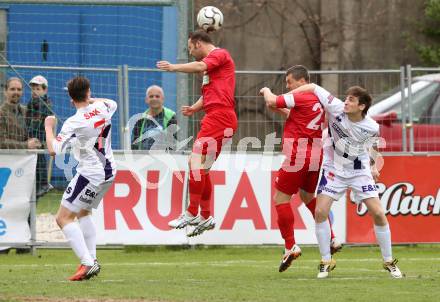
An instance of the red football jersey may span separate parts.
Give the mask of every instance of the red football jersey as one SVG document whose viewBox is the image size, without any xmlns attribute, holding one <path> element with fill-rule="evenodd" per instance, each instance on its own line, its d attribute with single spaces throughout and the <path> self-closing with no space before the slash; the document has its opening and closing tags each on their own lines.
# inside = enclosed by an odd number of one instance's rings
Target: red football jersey
<svg viewBox="0 0 440 302">
<path fill-rule="evenodd" d="M 216 107 L 219 107 L 225 109 L 229 108 L 233 110 L 235 107 L 234 95 L 235 87 L 235 64 L 227 50 L 219 48 L 216 48 L 209 53 L 202 61 L 207 64 L 207 70 L 204 75 L 202 85 L 203 109 L 207 112 Z"/>
<path fill-rule="evenodd" d="M 290 108 L 290 113 L 285 124 L 283 136 L 283 150 L 293 156 L 297 153 L 306 152 L 306 157 L 310 158 L 313 147 L 321 152 L 320 147 L 321 145 L 322 131 L 325 115 L 323 108 L 317 97 L 312 93 L 296 93 L 294 94 L 289 93 L 278 96 L 276 100 L 276 104 L 278 108 Z M 286 148 L 287 140 L 290 140 L 290 152 Z"/>
</svg>

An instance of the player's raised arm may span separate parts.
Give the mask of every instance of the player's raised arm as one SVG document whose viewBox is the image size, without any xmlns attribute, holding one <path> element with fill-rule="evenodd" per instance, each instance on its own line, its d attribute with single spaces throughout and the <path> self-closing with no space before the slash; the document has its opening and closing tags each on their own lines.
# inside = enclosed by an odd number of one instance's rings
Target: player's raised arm
<svg viewBox="0 0 440 302">
<path fill-rule="evenodd" d="M 307 92 L 311 92 L 315 94 L 318 98 L 320 102 L 329 114 L 336 115 L 343 112 L 344 104 L 341 100 L 335 97 L 328 91 L 322 87 L 314 83 L 310 83 L 299 87 L 295 89 L 288 93 L 289 94 L 302 93 Z"/>
<path fill-rule="evenodd" d="M 156 63 L 156 67 L 161 70 L 172 72 L 196 73 L 207 71 L 207 64 L 202 61 L 196 61 L 188 63 L 180 64 L 171 64 L 170 62 L 166 61 L 159 61 Z"/>
<path fill-rule="evenodd" d="M 277 96 L 278 95 L 273 94 L 269 88 L 265 87 L 260 90 L 260 94 L 263 95 L 264 98 L 268 107 L 277 108 L 291 108 L 295 106 L 294 95 L 290 93 L 285 94 Z"/>
<path fill-rule="evenodd" d="M 344 102 L 337 98 L 328 91 L 319 85 L 313 84 L 315 88 L 314 87 L 313 93 L 317 96 L 320 101 L 320 102 L 328 113 L 335 116 L 342 113 L 344 109 Z"/>
<path fill-rule="evenodd" d="M 287 109 L 286 103 L 282 101 L 280 97 L 282 97 L 283 96 L 278 96 L 272 93 L 270 89 L 266 87 L 265 87 L 260 90 L 260 94 L 264 97 L 266 103 L 266 107 L 273 112 L 277 113 L 282 115 L 285 120 L 289 115 L 291 110 Z M 280 98 L 280 101 L 278 101 L 278 98 Z"/>
<path fill-rule="evenodd" d="M 54 130 L 53 130 L 56 123 L 56 117 L 54 116 L 47 116 L 45 120 L 45 124 L 46 140 L 48 151 L 51 156 L 57 155 L 56 154 L 53 147 L 53 143 L 55 139 L 54 132 Z"/>
<path fill-rule="evenodd" d="M 305 84 L 294 89 L 287 93 L 288 94 L 300 93 L 311 92 L 313 93 L 315 90 L 317 85 L 313 83 L 309 83 L 311 84 Z"/>
<path fill-rule="evenodd" d="M 45 120 L 46 141 L 48 150 L 50 155 L 54 156 L 54 155 L 62 153 L 66 146 L 67 146 L 71 139 L 75 137 L 75 135 L 69 125 L 65 123 L 64 124 L 59 134 L 55 137 L 54 133 L 54 129 L 56 122 L 56 118 L 53 116 L 48 116 Z"/>
<path fill-rule="evenodd" d="M 263 96 L 267 106 L 271 107 L 276 108 L 276 100 L 277 96 L 274 94 L 272 92 L 269 87 L 265 87 L 261 88 L 259 93 Z"/>
</svg>

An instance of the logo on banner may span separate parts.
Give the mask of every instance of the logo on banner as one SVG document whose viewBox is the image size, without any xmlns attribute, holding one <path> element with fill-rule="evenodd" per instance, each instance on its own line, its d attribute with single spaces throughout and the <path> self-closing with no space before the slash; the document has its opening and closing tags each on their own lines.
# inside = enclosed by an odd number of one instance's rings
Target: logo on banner
<svg viewBox="0 0 440 302">
<path fill-rule="evenodd" d="M 6 186 L 8 181 L 11 174 L 11 169 L 7 168 L 0 168 L 0 199 L 2 198 L 4 190 Z M 1 209 L 1 204 L 0 207 Z"/>
<path fill-rule="evenodd" d="M 399 182 L 387 187 L 382 183 L 377 183 L 377 188 L 381 201 L 381 202 L 386 214 L 393 216 L 403 215 L 401 216 L 410 215 L 415 216 L 420 215 L 424 216 L 433 215 L 440 215 L 440 187 L 435 195 L 430 195 L 422 196 L 413 194 L 416 190 L 415 186 L 409 182 Z M 357 205 L 357 213 L 360 217 L 367 213 L 367 207 L 362 203 Z"/>
<path fill-rule="evenodd" d="M 1 199 L 3 195 L 4 191 L 11 174 L 11 169 L 7 168 L 0 168 L 0 209 L 2 209 Z M 0 219 L 0 236 L 2 236 L 6 234 L 6 223 L 4 220 Z"/>
</svg>

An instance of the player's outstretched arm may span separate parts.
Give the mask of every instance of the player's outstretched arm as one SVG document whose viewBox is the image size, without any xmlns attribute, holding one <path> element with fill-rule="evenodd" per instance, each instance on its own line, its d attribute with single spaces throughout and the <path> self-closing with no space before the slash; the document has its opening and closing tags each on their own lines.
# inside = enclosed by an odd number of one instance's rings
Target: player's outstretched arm
<svg viewBox="0 0 440 302">
<path fill-rule="evenodd" d="M 46 142 L 49 154 L 52 156 L 56 155 L 56 154 L 53 147 L 53 142 L 55 138 L 54 134 L 54 130 L 53 130 L 56 124 L 56 117 L 54 116 L 47 116 L 45 120 L 45 126 L 46 138 Z"/>
<path fill-rule="evenodd" d="M 172 72 L 196 73 L 207 71 L 207 64 L 202 61 L 196 61 L 188 63 L 182 64 L 171 64 L 170 62 L 166 61 L 159 61 L 156 63 L 156 67 L 161 70 Z"/>
<path fill-rule="evenodd" d="M 286 95 L 286 94 L 278 96 L 272 93 L 270 89 L 266 87 L 265 87 L 260 90 L 260 94 L 263 95 L 266 103 L 266 107 L 273 112 L 280 114 L 283 118 L 287 119 L 290 113 L 290 108 L 294 107 L 294 101 L 292 96 L 290 95 Z"/>
<path fill-rule="evenodd" d="M 195 103 L 191 106 L 182 106 L 181 109 L 183 115 L 186 116 L 191 116 L 195 113 L 202 110 L 203 108 L 203 99 L 201 96 L 196 103 Z"/>
<path fill-rule="evenodd" d="M 310 84 L 306 84 L 294 89 L 287 93 L 293 93 L 291 94 L 298 93 L 311 92 L 313 93 L 315 91 L 316 87 L 320 87 L 318 85 L 311 83 Z"/>
</svg>

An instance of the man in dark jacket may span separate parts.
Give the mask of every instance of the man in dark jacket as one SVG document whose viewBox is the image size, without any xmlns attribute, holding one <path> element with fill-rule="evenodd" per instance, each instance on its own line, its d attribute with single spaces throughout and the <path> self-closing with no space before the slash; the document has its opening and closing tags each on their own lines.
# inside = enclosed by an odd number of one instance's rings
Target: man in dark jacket
<svg viewBox="0 0 440 302">
<path fill-rule="evenodd" d="M 44 121 L 47 116 L 52 115 L 51 102 L 47 95 L 48 91 L 48 82 L 46 78 L 40 75 L 37 75 L 30 80 L 29 84 L 32 90 L 32 94 L 31 99 L 27 105 L 27 110 L 26 119 L 28 132 L 28 136 L 32 138 L 36 138 L 45 145 L 46 139 L 45 134 Z M 37 198 L 42 196 L 48 192 L 52 187 L 48 182 L 48 171 L 46 155 L 44 154 L 38 154 L 36 176 L 36 192 Z"/>
<path fill-rule="evenodd" d="M 174 150 L 176 137 L 175 132 L 171 134 L 168 128 L 171 125 L 177 125 L 176 115 L 175 112 L 170 109 L 163 106 L 164 100 L 164 93 L 162 87 L 155 85 L 153 85 L 147 88 L 145 101 L 149 108 L 143 113 L 141 118 L 135 122 L 132 134 L 132 150 Z"/>
</svg>

